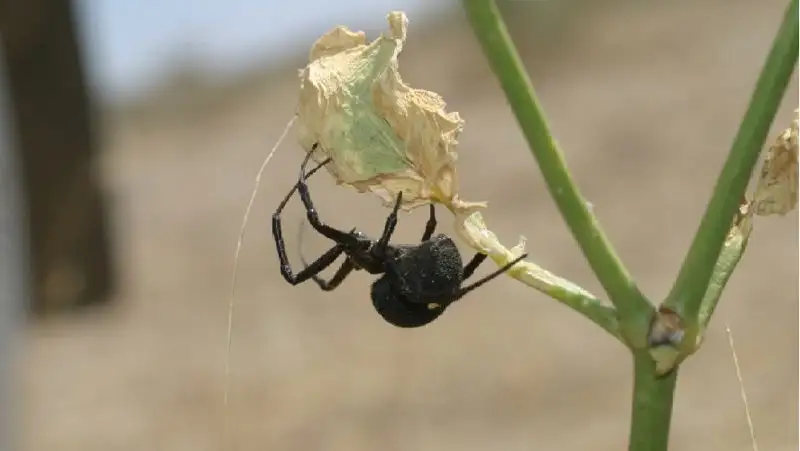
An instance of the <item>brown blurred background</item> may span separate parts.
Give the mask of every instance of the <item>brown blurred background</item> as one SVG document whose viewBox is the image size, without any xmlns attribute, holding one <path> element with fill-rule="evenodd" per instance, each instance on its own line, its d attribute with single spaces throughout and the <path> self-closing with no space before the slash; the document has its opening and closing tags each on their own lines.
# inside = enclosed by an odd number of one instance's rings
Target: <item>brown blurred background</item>
<svg viewBox="0 0 800 451">
<path fill-rule="evenodd" d="M 50 194 L 35 202 L 48 220 L 33 221 L 33 300 L 19 375 L 22 449 L 33 451 L 222 450 L 223 416 L 229 416 L 233 449 L 242 450 L 618 450 L 626 448 L 632 371 L 626 350 L 569 309 L 505 277 L 474 293 L 427 328 L 401 331 L 383 322 L 370 306 L 367 274 L 354 274 L 339 290 L 324 294 L 311 284 L 291 288 L 279 275 L 267 220 L 292 182 L 302 155 L 291 134 L 265 173 L 246 235 L 239 266 L 231 360 L 231 397 L 227 414 L 222 407 L 229 288 L 239 227 L 258 166 L 293 113 L 299 69 L 314 38 L 343 22 L 373 39 L 384 27 L 384 13 L 407 6 L 397 1 L 368 20 L 352 5 L 327 16 L 313 8 L 317 25 L 295 25 L 307 38 L 266 44 L 233 69 L 218 61 L 193 57 L 192 49 L 210 43 L 202 32 L 188 36 L 154 78 L 121 96 L 97 82 L 91 51 L 53 50 L 61 84 L 59 94 L 30 93 L 28 111 L 37 141 L 21 150 L 39 149 L 48 162 L 25 179 Z M 672 2 L 500 2 L 572 171 L 617 249 L 645 292 L 656 301 L 668 291 L 691 239 L 783 13 L 786 1 L 687 0 Z M 798 222 L 796 212 L 786 217 L 759 219 L 747 253 L 722 300 L 703 349 L 682 367 L 670 449 L 681 450 L 750 450 L 750 441 L 724 324 L 732 326 L 761 449 L 797 449 Z M 489 226 L 509 245 L 525 234 L 534 261 L 603 295 L 548 195 L 539 172 L 457 3 L 440 3 L 434 12 L 409 8 L 410 35 L 399 65 L 407 83 L 440 93 L 467 122 L 459 144 L 463 198 L 489 201 Z M 379 232 L 387 211 L 373 198 L 332 186 L 326 175 L 311 184 L 322 218 L 335 226 Z M 6 58 L 12 62 L 10 23 L 30 23 L 62 46 L 68 38 L 54 38 L 58 20 L 40 22 L 32 1 L 20 16 L 4 12 Z M 402 217 L 395 241 L 417 240 L 426 218 L 422 210 Z M 91 47 L 104 38 L 85 3 L 77 44 Z M 769 139 L 789 123 L 799 92 L 793 82 Z M 300 209 L 295 201 L 285 216 L 288 244 L 296 257 Z M 72 141 L 46 139 L 62 119 L 75 136 Z M 318 255 L 327 243 L 310 233 L 304 253 Z M 263 22 L 290 21 L 276 3 Z M 47 126 L 34 120 L 46 108 L 56 110 Z M 47 46 L 31 49 L 25 58 L 45 58 Z M 264 14 L 264 5 L 248 13 L 240 1 L 238 15 Z M 442 231 L 452 231 L 445 213 L 440 214 Z M 149 34 L 146 20 L 138 26 L 143 40 Z M 271 56 L 276 45 L 287 49 L 281 58 Z M 7 70 L 14 98 L 13 67 Z M 79 78 L 66 82 L 59 71 Z"/>
</svg>

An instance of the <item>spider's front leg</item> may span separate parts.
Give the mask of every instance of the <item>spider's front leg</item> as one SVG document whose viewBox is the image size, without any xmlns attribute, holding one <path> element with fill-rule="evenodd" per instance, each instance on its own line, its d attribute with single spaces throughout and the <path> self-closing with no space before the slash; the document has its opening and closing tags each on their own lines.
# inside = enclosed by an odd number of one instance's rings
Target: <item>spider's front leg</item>
<svg viewBox="0 0 800 451">
<path fill-rule="evenodd" d="M 429 206 L 429 218 L 426 224 L 423 235 L 421 239 L 422 242 L 428 241 L 432 236 L 437 226 L 437 222 L 435 214 L 435 208 L 432 202 Z"/>
<path fill-rule="evenodd" d="M 317 232 L 343 246 L 352 246 L 357 243 L 357 239 L 353 234 L 342 231 L 329 226 L 321 221 L 312 201 L 306 180 L 311 174 L 305 174 L 305 167 L 310 157 L 310 152 L 302 164 L 299 178 L 296 187 L 302 201 L 304 205 L 309 223 Z"/>
<path fill-rule="evenodd" d="M 292 188 L 279 205 L 272 217 L 272 231 L 280 264 L 280 271 L 285 280 L 292 285 L 296 285 L 303 282 L 316 275 L 332 264 L 344 251 L 343 246 L 337 245 L 330 249 L 319 258 L 310 264 L 304 269 L 295 275 L 291 268 L 286 251 L 285 241 L 282 235 L 282 231 L 281 214 L 291 197 L 298 188 L 299 182 L 292 187 Z M 307 174 L 303 174 L 303 178 L 311 176 L 331 160 L 327 159 L 314 168 Z M 306 157 L 303 164 L 304 169 L 314 149 Z"/>
<path fill-rule="evenodd" d="M 382 235 L 374 247 L 375 252 L 379 255 L 383 255 L 395 230 L 397 223 L 397 214 L 402 201 L 403 193 L 401 190 L 397 195 L 395 203 L 391 212 L 387 217 Z"/>
</svg>

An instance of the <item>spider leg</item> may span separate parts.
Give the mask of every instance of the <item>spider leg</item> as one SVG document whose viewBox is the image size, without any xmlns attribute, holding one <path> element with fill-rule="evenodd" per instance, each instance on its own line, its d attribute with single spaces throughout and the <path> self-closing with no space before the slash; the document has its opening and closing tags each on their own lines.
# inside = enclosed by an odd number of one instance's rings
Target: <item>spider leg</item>
<svg viewBox="0 0 800 451">
<path fill-rule="evenodd" d="M 488 255 L 478 252 L 471 260 L 463 269 L 462 276 L 462 280 L 464 280 L 472 276 L 472 275 L 479 265 L 485 261 Z"/>
<path fill-rule="evenodd" d="M 295 185 L 281 202 L 272 217 L 272 231 L 279 259 L 281 274 L 288 283 L 295 285 L 309 279 L 331 265 L 336 258 L 344 252 L 343 247 L 337 246 L 328 251 L 297 274 L 294 274 L 291 268 L 285 248 L 285 243 L 282 233 L 281 219 L 280 215 L 291 197 L 297 189 L 299 185 Z M 327 159 L 311 170 L 305 177 L 312 175 L 331 160 Z M 315 143 L 315 147 L 309 152 L 304 161 L 303 166 L 307 163 L 310 158 L 311 154 L 316 147 Z"/>
<path fill-rule="evenodd" d="M 383 253 L 388 245 L 392 234 L 393 234 L 397 224 L 397 215 L 402 199 L 403 192 L 400 191 L 397 196 L 392 212 L 388 216 L 386 220 L 384 229 L 380 238 L 375 245 L 376 252 Z"/>
<path fill-rule="evenodd" d="M 305 167 L 307 164 L 311 153 L 310 151 L 302 165 L 298 181 L 295 186 L 306 209 L 307 217 L 310 224 L 317 232 L 330 239 L 340 244 L 349 245 L 354 245 L 357 240 L 352 234 L 336 229 L 327 225 L 321 221 L 312 201 L 306 181 L 307 177 L 312 173 L 305 174 Z"/>
<path fill-rule="evenodd" d="M 430 211 L 429 218 L 426 224 L 424 232 L 421 240 L 422 242 L 427 241 L 431 238 L 436 228 L 437 224 L 435 213 L 435 208 L 433 203 L 429 204 Z"/>
<path fill-rule="evenodd" d="M 337 245 L 327 251 L 316 260 L 309 264 L 301 271 L 296 274 L 294 274 L 286 257 L 285 248 L 282 247 L 279 251 L 279 257 L 281 260 L 280 270 L 282 275 L 287 282 L 293 285 L 299 284 L 313 278 L 318 277 L 317 275 L 331 265 L 343 252 L 343 246 Z"/>
<path fill-rule="evenodd" d="M 348 258 L 342 264 L 331 279 L 327 281 L 325 280 L 317 274 L 312 275 L 311 278 L 323 291 L 331 291 L 338 287 L 344 280 L 355 268 L 352 261 Z M 303 255 L 302 251 L 303 231 L 304 229 L 301 224 L 298 235 L 299 258 L 305 267 L 309 266 Z"/>
<path fill-rule="evenodd" d="M 317 274 L 312 275 L 311 278 L 323 291 L 331 291 L 337 288 L 344 280 L 355 268 L 353 262 L 348 257 L 342 264 L 330 280 L 325 280 Z"/>
<path fill-rule="evenodd" d="M 280 215 L 292 196 L 298 189 L 299 183 L 296 183 L 286 195 L 277 208 L 273 216 L 273 224 L 276 216 Z M 305 180 L 313 175 L 323 167 L 332 161 L 332 158 L 327 158 L 312 169 L 308 173 L 304 173 L 301 177 Z M 301 167 L 301 171 L 304 171 L 307 164 L 318 145 L 315 143 L 304 159 Z"/>
<path fill-rule="evenodd" d="M 520 261 L 527 257 L 526 253 L 517 258 L 490 274 L 471 284 L 458 290 L 455 294 L 449 301 L 453 302 L 458 300 L 470 292 L 495 278 L 503 273 Z M 473 262 L 477 259 L 473 258 Z"/>
</svg>

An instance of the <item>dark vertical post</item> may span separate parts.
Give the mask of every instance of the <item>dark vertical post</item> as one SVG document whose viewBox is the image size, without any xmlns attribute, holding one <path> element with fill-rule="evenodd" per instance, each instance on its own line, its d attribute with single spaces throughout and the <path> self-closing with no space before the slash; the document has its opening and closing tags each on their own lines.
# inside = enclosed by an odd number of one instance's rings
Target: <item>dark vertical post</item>
<svg viewBox="0 0 800 451">
<path fill-rule="evenodd" d="M 23 226 L 24 218 L 21 197 L 21 180 L 18 162 L 14 157 L 13 142 L 10 131 L 7 92 L 4 77 L 4 67 L 0 63 L 0 449 L 7 450 L 16 449 L 16 429 L 12 423 L 17 416 L 12 413 L 20 401 L 11 394 L 19 391 L 12 388 L 12 365 L 19 352 L 22 317 L 22 308 L 27 300 L 26 282 L 27 282 L 25 239 Z"/>
<path fill-rule="evenodd" d="M 94 108 L 82 58 L 74 2 L 67 0 L 32 0 L 26 1 L 0 0 L 0 28 L 4 49 L 9 97 L 23 179 L 24 209 L 30 241 L 32 280 L 32 303 L 28 306 L 33 312 L 40 313 L 69 309 L 82 305 L 101 303 L 108 300 L 114 285 L 114 275 L 106 208 L 97 170 L 98 138 L 95 125 Z"/>
</svg>

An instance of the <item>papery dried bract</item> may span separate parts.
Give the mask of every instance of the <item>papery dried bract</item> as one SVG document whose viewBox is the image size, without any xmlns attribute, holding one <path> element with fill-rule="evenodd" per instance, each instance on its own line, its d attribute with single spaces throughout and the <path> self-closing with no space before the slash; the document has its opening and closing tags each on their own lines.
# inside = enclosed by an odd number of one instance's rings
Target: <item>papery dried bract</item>
<svg viewBox="0 0 800 451">
<path fill-rule="evenodd" d="M 726 236 L 726 244 L 732 241 L 741 239 L 746 242 L 753 230 L 753 215 L 754 211 L 750 203 L 748 203 L 746 199 L 741 202 L 738 210 L 734 218 L 733 223 Z"/>
<path fill-rule="evenodd" d="M 432 202 L 441 202 L 455 212 L 485 207 L 484 203 L 466 202 L 459 199 L 456 166 L 457 138 L 463 128 L 463 121 L 456 112 L 446 113 L 444 100 L 433 92 L 412 88 L 403 82 L 398 71 L 397 57 L 405 42 L 408 20 L 403 12 L 392 12 L 387 16 L 389 31 L 368 44 L 363 32 L 353 32 L 341 25 L 323 36 L 312 46 L 309 65 L 300 72 L 301 84 L 298 110 L 299 142 L 307 152 L 316 142 L 320 146 L 313 157 L 318 163 L 329 157 L 333 160 L 325 167 L 338 183 L 351 186 L 362 192 L 370 191 L 376 194 L 388 205 L 394 201 L 398 192 L 403 191 L 403 208 L 407 210 Z"/>
<path fill-rule="evenodd" d="M 796 208 L 798 201 L 798 124 L 797 111 L 795 111 L 795 117 L 790 128 L 786 129 L 777 139 L 767 152 L 759 177 L 752 202 L 752 208 L 755 214 L 760 216 L 773 215 L 783 215 Z"/>
<path fill-rule="evenodd" d="M 473 212 L 465 211 L 456 213 L 455 229 L 459 236 L 472 248 L 489 256 L 497 266 L 504 266 L 523 254 L 525 250 L 526 241 L 524 237 L 520 237 L 518 244 L 509 249 L 502 244 L 494 233 L 489 230 L 480 211 Z M 595 299 L 594 295 L 568 280 L 557 276 L 532 262 L 524 260 L 511 267 L 507 272 L 508 275 L 546 294 L 551 294 L 556 291 L 565 291 L 582 297 Z"/>
</svg>

